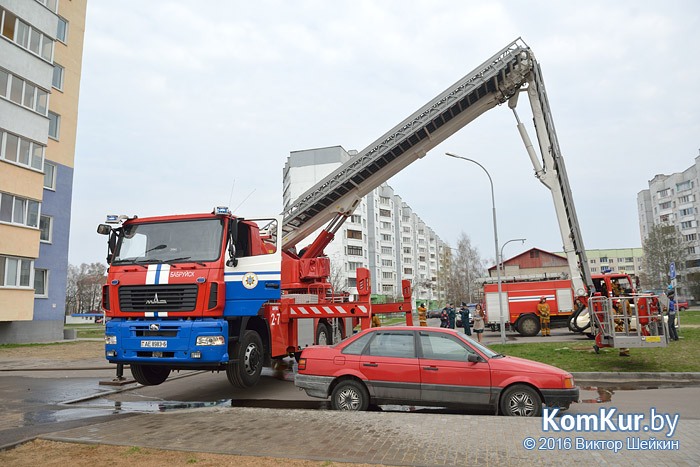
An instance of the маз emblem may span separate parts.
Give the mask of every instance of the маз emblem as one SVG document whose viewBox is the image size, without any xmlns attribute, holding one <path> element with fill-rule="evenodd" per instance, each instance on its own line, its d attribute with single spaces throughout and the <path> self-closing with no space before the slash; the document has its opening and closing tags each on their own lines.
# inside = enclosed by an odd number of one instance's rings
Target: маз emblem
<svg viewBox="0 0 700 467">
<path fill-rule="evenodd" d="M 258 278 L 256 274 L 252 272 L 251 272 L 244 274 L 242 281 L 243 286 L 248 289 L 252 289 L 256 287 L 258 283 Z"/>
<path fill-rule="evenodd" d="M 159 300 L 156 292 L 154 295 L 154 298 L 150 300 L 146 300 L 145 303 L 146 305 L 161 304 L 167 304 L 167 301 L 165 300 Z"/>
</svg>

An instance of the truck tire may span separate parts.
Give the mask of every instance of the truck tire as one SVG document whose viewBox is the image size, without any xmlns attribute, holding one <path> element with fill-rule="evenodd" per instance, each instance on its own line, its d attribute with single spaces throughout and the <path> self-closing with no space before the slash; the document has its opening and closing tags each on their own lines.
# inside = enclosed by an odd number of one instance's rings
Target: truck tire
<svg viewBox="0 0 700 467">
<path fill-rule="evenodd" d="M 331 396 L 332 408 L 335 410 L 345 410 L 362 411 L 367 410 L 369 403 L 369 394 L 363 383 L 353 380 L 346 380 L 339 383 L 333 390 Z"/>
<path fill-rule="evenodd" d="M 526 315 L 521 317 L 518 323 L 517 331 L 523 336 L 531 337 L 537 335 L 540 331 L 540 323 L 538 318 L 534 315 Z"/>
<path fill-rule="evenodd" d="M 503 414 L 510 416 L 539 417 L 542 410 L 542 401 L 538 393 L 532 387 L 522 384 L 516 384 L 505 390 L 501 398 L 500 407 Z"/>
<path fill-rule="evenodd" d="M 332 345 L 333 343 L 332 334 L 330 328 L 327 323 L 323 322 L 319 322 L 316 329 L 316 337 L 315 341 L 316 345 Z"/>
<path fill-rule="evenodd" d="M 135 380 L 139 383 L 145 386 L 158 385 L 164 382 L 169 375 L 171 370 L 167 367 L 154 365 L 130 364 L 130 370 Z"/>
<path fill-rule="evenodd" d="M 232 357 L 236 360 L 229 362 L 226 369 L 226 373 L 229 381 L 233 386 L 241 388 L 249 388 L 255 385 L 259 380 L 263 364 L 264 355 L 264 351 L 261 338 L 257 332 L 250 330 L 246 330 L 243 335 L 241 341 L 236 344 L 232 353 Z"/>
</svg>

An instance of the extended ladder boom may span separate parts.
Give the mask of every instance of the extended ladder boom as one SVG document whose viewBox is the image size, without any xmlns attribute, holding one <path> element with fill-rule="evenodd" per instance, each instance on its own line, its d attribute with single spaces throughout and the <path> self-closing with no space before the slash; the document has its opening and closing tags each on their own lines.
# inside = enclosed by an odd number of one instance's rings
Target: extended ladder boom
<svg viewBox="0 0 700 467">
<path fill-rule="evenodd" d="M 370 145 L 302 195 L 284 211 L 283 248 L 289 249 L 339 214 L 348 215 L 354 211 L 362 197 L 416 160 L 423 157 L 427 152 L 486 111 L 506 101 L 522 87 L 533 67 L 530 50 L 522 40 L 518 39 L 510 44 Z"/>
</svg>

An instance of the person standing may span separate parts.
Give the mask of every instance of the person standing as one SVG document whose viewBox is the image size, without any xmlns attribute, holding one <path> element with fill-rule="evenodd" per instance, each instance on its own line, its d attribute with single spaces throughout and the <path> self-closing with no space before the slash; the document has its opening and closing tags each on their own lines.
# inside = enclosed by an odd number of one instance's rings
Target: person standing
<svg viewBox="0 0 700 467">
<path fill-rule="evenodd" d="M 676 328 L 675 324 L 677 309 L 677 304 L 673 295 L 668 298 L 670 298 L 667 313 L 668 319 L 669 339 L 676 341 L 680 340 Z"/>
<path fill-rule="evenodd" d="M 482 308 L 481 304 L 477 304 L 475 311 L 473 331 L 477 334 L 477 339 L 480 344 L 482 339 L 482 334 L 484 330 L 485 326 L 485 314 Z"/>
<path fill-rule="evenodd" d="M 418 313 L 419 325 L 422 327 L 427 327 L 427 308 L 426 308 L 424 303 L 421 303 L 418 308 Z"/>
<path fill-rule="evenodd" d="M 543 336 L 550 336 L 550 308 L 546 301 L 546 297 L 542 296 L 538 305 L 537 306 L 537 311 L 540 317 L 541 331 Z"/>
<path fill-rule="evenodd" d="M 462 302 L 462 305 L 460 309 L 460 313 L 462 322 L 462 325 L 464 329 L 465 334 L 471 336 L 471 331 L 469 321 L 470 317 L 470 313 L 468 307 L 467 307 L 465 302 Z"/>
<path fill-rule="evenodd" d="M 381 322 L 379 318 L 378 314 L 373 314 L 371 322 L 371 327 L 381 327 Z"/>
<path fill-rule="evenodd" d="M 448 311 L 449 321 L 449 328 L 451 329 L 455 329 L 456 325 L 456 311 L 452 302 L 451 304 L 450 302 Z"/>
</svg>

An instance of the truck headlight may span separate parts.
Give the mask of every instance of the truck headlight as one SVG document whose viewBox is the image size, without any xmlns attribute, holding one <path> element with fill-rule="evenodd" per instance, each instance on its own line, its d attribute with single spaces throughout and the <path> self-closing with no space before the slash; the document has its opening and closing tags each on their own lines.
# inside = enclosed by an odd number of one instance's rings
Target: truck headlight
<svg viewBox="0 0 700 467">
<path fill-rule="evenodd" d="M 117 343 L 117 336 L 115 335 L 105 335 L 105 345 L 116 345 Z"/>
<path fill-rule="evenodd" d="M 225 338 L 222 336 L 198 336 L 196 340 L 196 346 L 210 346 L 225 345 Z"/>
</svg>

